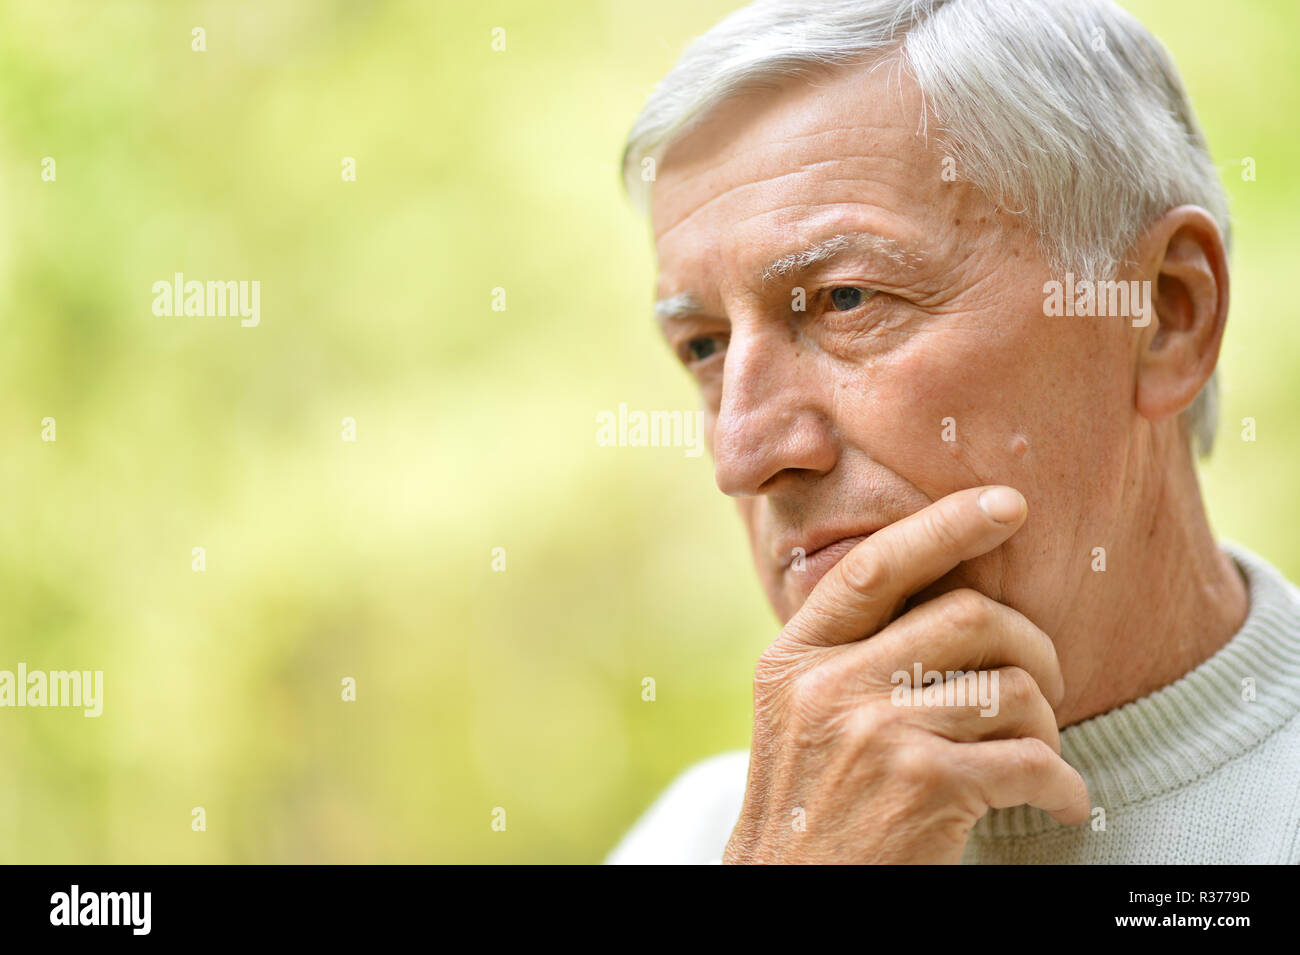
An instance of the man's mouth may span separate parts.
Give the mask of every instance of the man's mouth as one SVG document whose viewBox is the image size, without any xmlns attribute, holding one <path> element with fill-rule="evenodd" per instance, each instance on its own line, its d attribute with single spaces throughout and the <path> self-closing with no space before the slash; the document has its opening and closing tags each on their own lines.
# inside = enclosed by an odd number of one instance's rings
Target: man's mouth
<svg viewBox="0 0 1300 955">
<path fill-rule="evenodd" d="M 795 549 L 783 559 L 783 575 L 806 597 L 816 586 L 823 576 L 858 544 L 869 537 L 874 531 L 838 538 L 814 550 L 805 552 Z"/>
</svg>

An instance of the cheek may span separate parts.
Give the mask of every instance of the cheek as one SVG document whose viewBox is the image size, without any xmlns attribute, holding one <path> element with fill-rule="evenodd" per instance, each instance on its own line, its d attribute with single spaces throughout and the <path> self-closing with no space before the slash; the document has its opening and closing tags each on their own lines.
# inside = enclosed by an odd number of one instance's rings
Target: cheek
<svg viewBox="0 0 1300 955">
<path fill-rule="evenodd" d="M 959 489 L 982 484 L 1003 483 L 1017 487 L 1034 503 L 1057 505 L 1056 495 L 1074 496 L 1071 482 L 1061 478 L 1105 462 L 1124 423 L 1124 405 L 1132 399 L 1123 372 L 1122 344 L 1096 328 L 1065 328 L 1033 312 L 1040 304 L 1018 302 L 1013 320 L 971 313 L 939 319 L 879 363 L 850 372 L 838 390 L 837 423 L 846 441 L 915 486 L 932 500 Z"/>
<path fill-rule="evenodd" d="M 992 483 L 1023 472 L 1036 455 L 1045 427 L 1043 402 L 1037 399 L 1047 381 L 1024 359 L 1019 349 L 993 348 L 967 332 L 936 331 L 925 335 L 864 378 L 864 386 L 842 388 L 840 407 L 846 414 L 840 425 L 851 443 L 934 499 L 973 484 Z"/>
<path fill-rule="evenodd" d="M 933 500 L 967 487 L 1004 483 L 1022 491 L 1030 505 L 1030 519 L 1000 552 L 969 561 L 935 587 L 939 591 L 970 585 L 1023 610 L 1043 610 L 1030 597 L 1041 580 L 1060 576 L 1076 565 L 1076 550 L 1095 535 L 1090 523 L 1108 512 L 1124 462 L 1118 459 L 1133 410 L 1122 345 L 1098 328 L 1068 329 L 1045 327 L 1036 316 L 1016 325 L 1002 324 L 1000 334 L 945 328 L 922 335 L 840 391 L 837 413 L 845 440 Z M 967 315 L 961 319 L 966 328 L 998 328 Z"/>
</svg>

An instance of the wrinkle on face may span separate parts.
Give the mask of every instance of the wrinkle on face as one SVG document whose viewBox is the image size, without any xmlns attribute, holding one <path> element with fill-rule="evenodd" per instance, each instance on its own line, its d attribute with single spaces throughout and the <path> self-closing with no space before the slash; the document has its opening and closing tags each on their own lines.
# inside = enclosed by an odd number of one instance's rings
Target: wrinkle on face
<svg viewBox="0 0 1300 955">
<path fill-rule="evenodd" d="M 899 74 L 842 71 L 814 85 L 798 80 L 735 98 L 666 151 L 651 198 L 662 297 L 691 293 L 709 316 L 724 323 L 731 338 L 721 369 L 718 406 L 706 408 L 706 430 L 721 485 L 736 496 L 763 584 L 781 619 L 788 619 L 801 600 L 772 562 L 775 541 L 828 524 L 896 520 L 961 487 L 1005 482 L 1022 490 L 1031 505 L 1027 526 L 997 552 L 963 566 L 961 577 L 994 597 L 1050 617 L 1062 587 L 1041 586 L 1055 575 L 1063 579 L 1076 541 L 1098 531 L 1085 497 L 1070 482 L 1095 443 L 1111 442 L 1127 393 L 1121 375 L 1089 381 L 1077 371 L 1081 358 L 1102 363 L 1130 348 L 1100 326 L 1049 324 L 1042 311 L 1042 284 L 1049 273 L 1031 229 L 968 183 L 944 181 L 942 148 L 924 138 L 920 93 Z M 879 291 L 858 313 L 792 316 L 787 296 L 804 250 L 854 232 L 868 232 L 919 254 L 908 261 L 828 265 L 809 282 L 870 287 Z M 1080 437 L 1072 420 L 1095 415 L 1100 424 Z M 941 440 L 941 420 L 955 418 L 957 441 Z"/>
</svg>

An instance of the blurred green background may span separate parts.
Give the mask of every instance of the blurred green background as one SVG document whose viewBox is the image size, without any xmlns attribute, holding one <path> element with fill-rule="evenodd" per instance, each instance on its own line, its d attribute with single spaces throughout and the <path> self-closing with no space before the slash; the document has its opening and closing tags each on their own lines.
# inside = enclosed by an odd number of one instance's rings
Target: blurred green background
<svg viewBox="0 0 1300 955">
<path fill-rule="evenodd" d="M 752 573 L 735 511 L 713 486 L 710 461 L 667 448 L 616 454 L 593 439 L 599 409 L 695 407 L 693 388 L 659 341 L 650 316 L 654 270 L 648 230 L 623 199 L 617 170 L 623 137 L 645 96 L 690 39 L 739 4 L 726 0 L 507 2 L 4 2 L 0 7 L 0 248 L 4 334 L 0 357 L 0 668 L 104 669 L 105 711 L 0 709 L 0 860 L 24 862 L 597 862 L 660 789 L 690 761 L 747 744 L 751 665 L 777 629 Z M 1204 475 L 1215 527 L 1300 578 L 1299 329 L 1289 302 L 1300 147 L 1290 119 L 1300 110 L 1300 8 L 1286 2 L 1129 2 L 1178 60 L 1231 194 L 1236 225 L 1232 316 L 1221 362 L 1226 390 L 1218 448 Z M 261 281 L 261 320 L 154 317 L 152 283 L 172 276 Z M 1239 439 L 1244 416 L 1257 419 L 1258 441 Z M 342 181 L 341 158 L 356 157 L 357 182 Z M 357 680 L 357 701 L 340 701 L 342 678 Z M 1241 181 L 1244 156 L 1256 158 L 1258 181 Z M 41 441 L 43 418 L 57 419 L 57 442 Z M 191 570 L 193 547 L 206 548 L 207 571 Z M 644 676 L 657 680 L 656 702 L 641 701 Z M 505 27 L 506 51 L 492 51 L 492 28 Z M 202 806 L 207 831 L 191 830 L 191 809 Z M 56 159 L 56 181 L 41 181 L 45 156 Z M 204 27 L 206 51 L 191 50 L 193 27 Z M 506 831 L 492 830 L 493 808 L 506 808 Z M 505 548 L 506 571 L 492 570 L 493 548 Z M 346 417 L 356 419 L 356 441 L 341 440 Z M 493 288 L 506 289 L 506 310 L 493 310 Z"/>
</svg>

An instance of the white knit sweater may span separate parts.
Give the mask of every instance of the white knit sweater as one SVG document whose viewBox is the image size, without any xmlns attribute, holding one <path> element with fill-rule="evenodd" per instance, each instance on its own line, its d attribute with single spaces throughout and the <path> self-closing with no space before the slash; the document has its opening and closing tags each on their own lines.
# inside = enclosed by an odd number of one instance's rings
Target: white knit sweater
<svg viewBox="0 0 1300 955">
<path fill-rule="evenodd" d="M 962 861 L 969 864 L 1300 863 L 1300 592 L 1266 561 L 1237 545 L 1224 543 L 1224 550 L 1237 562 L 1249 585 L 1250 609 L 1243 627 L 1222 649 L 1180 679 L 1150 695 L 1061 731 L 1062 755 L 1087 781 L 1094 819 L 1077 827 L 1062 826 L 1040 810 L 1025 806 L 990 811 L 976 823 Z M 739 814 L 746 782 L 748 752 L 736 750 L 698 763 L 680 776 L 635 825 L 606 861 L 613 863 L 717 863 Z"/>
</svg>

